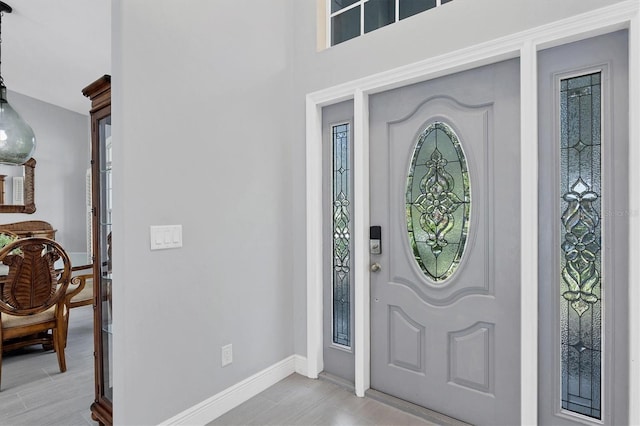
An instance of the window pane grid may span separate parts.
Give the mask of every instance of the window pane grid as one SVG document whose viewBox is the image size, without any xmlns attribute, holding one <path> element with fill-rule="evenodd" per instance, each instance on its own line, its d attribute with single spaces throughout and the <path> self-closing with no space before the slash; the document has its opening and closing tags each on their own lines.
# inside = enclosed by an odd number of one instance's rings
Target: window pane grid
<svg viewBox="0 0 640 426">
<path fill-rule="evenodd" d="M 330 0 L 331 7 L 331 11 L 332 15 L 336 13 L 339 13 L 357 5 L 363 1 L 361 0 Z"/>
<path fill-rule="evenodd" d="M 350 10 L 361 6 L 362 3 L 367 1 L 369 0 L 359 0 L 342 9 L 335 11 L 332 10 L 330 17 L 334 17 L 339 15 Z"/>
<path fill-rule="evenodd" d="M 452 0 L 330 0 L 329 22 L 332 46 L 358 36 L 385 26 L 427 10 L 446 4 Z"/>
</svg>

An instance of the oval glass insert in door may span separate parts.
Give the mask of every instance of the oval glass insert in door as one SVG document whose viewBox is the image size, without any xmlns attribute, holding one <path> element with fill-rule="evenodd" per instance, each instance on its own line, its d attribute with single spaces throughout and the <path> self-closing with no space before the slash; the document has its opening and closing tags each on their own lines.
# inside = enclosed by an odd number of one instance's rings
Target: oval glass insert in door
<svg viewBox="0 0 640 426">
<path fill-rule="evenodd" d="M 408 235 L 413 254 L 418 265 L 428 278 L 437 283 L 441 283 L 454 274 L 463 256 L 468 234 L 471 203 L 471 193 L 470 182 L 466 159 L 458 137 L 452 128 L 444 122 L 433 122 L 420 134 L 413 153 L 407 179 L 406 208 Z"/>
</svg>

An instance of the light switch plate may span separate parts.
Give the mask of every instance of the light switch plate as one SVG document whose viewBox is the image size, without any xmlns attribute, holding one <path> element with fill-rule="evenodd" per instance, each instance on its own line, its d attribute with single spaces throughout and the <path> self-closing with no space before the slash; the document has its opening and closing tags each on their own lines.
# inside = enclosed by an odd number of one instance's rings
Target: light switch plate
<svg viewBox="0 0 640 426">
<path fill-rule="evenodd" d="M 182 247 L 182 225 L 162 225 L 160 226 L 150 226 L 150 249 L 153 250 L 176 248 Z"/>
</svg>

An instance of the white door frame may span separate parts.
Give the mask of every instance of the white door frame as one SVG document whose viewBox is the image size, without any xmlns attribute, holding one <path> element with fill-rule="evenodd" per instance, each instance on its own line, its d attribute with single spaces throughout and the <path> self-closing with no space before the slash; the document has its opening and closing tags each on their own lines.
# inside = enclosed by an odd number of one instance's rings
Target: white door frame
<svg viewBox="0 0 640 426">
<path fill-rule="evenodd" d="M 323 369 L 322 224 L 322 107 L 349 99 L 354 99 L 354 251 L 353 255 L 355 319 L 354 340 L 356 394 L 361 397 L 370 386 L 370 335 L 368 230 L 369 226 L 369 121 L 368 106 L 369 95 L 391 89 L 519 56 L 521 64 L 521 347 L 521 424 L 537 424 L 538 374 L 537 364 L 538 308 L 538 199 L 527 194 L 538 194 L 537 51 L 543 49 L 627 28 L 629 32 L 629 219 L 630 229 L 629 259 L 640 259 L 640 192 L 633 183 L 640 182 L 640 71 L 640 1 L 628 0 L 623 2 L 505 37 L 308 94 L 306 98 L 306 195 L 307 243 L 307 376 L 315 379 Z M 630 362 L 629 369 L 629 401 L 640 401 L 640 312 L 636 309 L 640 304 L 640 285 L 629 287 L 629 337 Z M 629 261 L 629 283 L 640 283 L 640 262 Z M 630 403 L 629 424 L 640 424 L 640 405 Z"/>
</svg>

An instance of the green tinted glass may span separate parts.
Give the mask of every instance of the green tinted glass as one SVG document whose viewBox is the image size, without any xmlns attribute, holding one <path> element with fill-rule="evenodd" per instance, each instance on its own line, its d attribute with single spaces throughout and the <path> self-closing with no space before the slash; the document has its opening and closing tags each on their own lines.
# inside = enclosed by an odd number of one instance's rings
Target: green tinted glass
<svg viewBox="0 0 640 426">
<path fill-rule="evenodd" d="M 466 160 L 459 139 L 451 127 L 442 122 L 435 122 L 427 127 L 420 135 L 416 144 L 408 174 L 406 196 L 406 216 L 409 241 L 415 258 L 422 271 L 433 281 L 440 282 L 448 278 L 456 271 L 465 249 L 469 227 L 469 219 L 471 204 L 471 190 Z"/>
<path fill-rule="evenodd" d="M 562 388 L 562 408 L 597 419 L 601 419 L 601 338 L 602 317 L 601 296 L 601 143 L 600 133 L 601 121 L 601 104 L 600 73 L 596 73 L 562 80 L 560 86 L 560 137 L 561 178 L 560 187 L 561 198 L 560 297 L 561 356 Z"/>
</svg>

